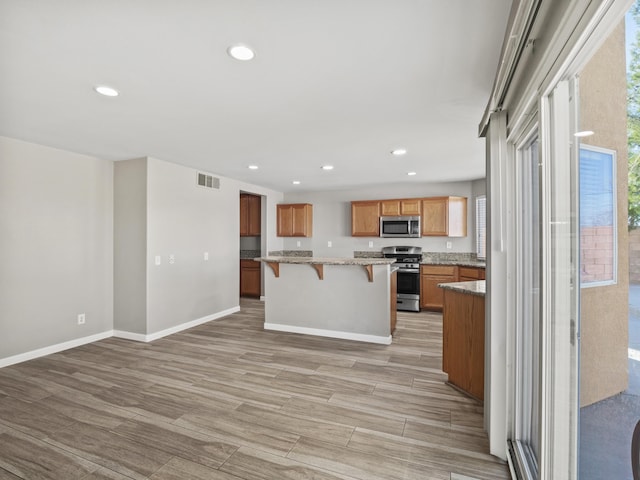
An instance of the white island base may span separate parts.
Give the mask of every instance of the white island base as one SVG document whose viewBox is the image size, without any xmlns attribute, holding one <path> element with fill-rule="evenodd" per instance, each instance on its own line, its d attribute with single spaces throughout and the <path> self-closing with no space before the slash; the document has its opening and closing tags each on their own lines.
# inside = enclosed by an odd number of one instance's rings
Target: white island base
<svg viewBox="0 0 640 480">
<path fill-rule="evenodd" d="M 391 320 L 395 313 L 395 287 L 392 295 L 391 264 L 395 259 L 331 259 L 311 257 L 267 257 L 256 259 L 265 263 L 265 324 L 264 329 L 390 345 L 392 339 Z"/>
</svg>

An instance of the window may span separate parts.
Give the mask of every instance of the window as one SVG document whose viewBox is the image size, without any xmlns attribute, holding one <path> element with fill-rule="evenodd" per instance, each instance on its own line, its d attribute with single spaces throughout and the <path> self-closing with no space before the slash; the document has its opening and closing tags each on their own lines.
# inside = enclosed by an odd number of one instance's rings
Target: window
<svg viewBox="0 0 640 480">
<path fill-rule="evenodd" d="M 486 259 L 486 196 L 482 196 L 476 197 L 476 247 L 477 258 L 482 259 Z"/>
<path fill-rule="evenodd" d="M 615 151 L 581 144 L 580 149 L 580 278 L 583 287 L 613 284 L 617 283 L 617 233 L 616 210 L 616 173 L 615 169 L 616 155 Z"/>
</svg>

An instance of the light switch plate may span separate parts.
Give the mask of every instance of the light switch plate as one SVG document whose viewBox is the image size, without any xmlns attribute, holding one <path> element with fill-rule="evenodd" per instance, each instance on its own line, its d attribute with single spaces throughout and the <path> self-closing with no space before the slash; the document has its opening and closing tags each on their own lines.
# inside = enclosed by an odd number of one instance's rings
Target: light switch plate
<svg viewBox="0 0 640 480">
<path fill-rule="evenodd" d="M 160 255 L 156 255 L 155 258 L 155 265 L 157 266 L 161 265 L 161 257 Z"/>
<path fill-rule="evenodd" d="M 332 241 L 328 241 L 327 243 L 328 247 L 332 247 Z"/>
<path fill-rule="evenodd" d="M 204 260 L 207 261 L 209 260 L 209 252 L 204 252 Z"/>
</svg>

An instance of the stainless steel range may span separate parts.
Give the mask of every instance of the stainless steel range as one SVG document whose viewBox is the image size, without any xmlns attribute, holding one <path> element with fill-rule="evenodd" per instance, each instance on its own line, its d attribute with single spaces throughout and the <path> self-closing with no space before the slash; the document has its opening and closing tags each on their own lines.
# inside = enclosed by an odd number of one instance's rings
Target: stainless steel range
<svg viewBox="0 0 640 480">
<path fill-rule="evenodd" d="M 383 247 L 382 253 L 385 258 L 397 258 L 396 265 L 399 267 L 397 281 L 397 310 L 418 312 L 420 309 L 420 263 L 422 259 L 422 248 L 410 246 L 398 246 L 394 247 Z"/>
</svg>

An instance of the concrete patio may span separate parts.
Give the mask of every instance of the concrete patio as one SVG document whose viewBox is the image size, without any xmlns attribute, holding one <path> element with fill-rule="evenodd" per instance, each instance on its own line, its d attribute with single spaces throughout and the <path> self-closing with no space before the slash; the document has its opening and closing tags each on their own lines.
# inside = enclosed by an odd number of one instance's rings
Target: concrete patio
<svg viewBox="0 0 640 480">
<path fill-rule="evenodd" d="M 631 436 L 636 423 L 640 418 L 640 284 L 631 284 L 629 288 L 629 384 L 628 389 L 619 394 L 581 409 L 580 416 L 580 476 L 580 480 L 600 480 L 605 479 L 632 480 L 630 457 Z"/>
</svg>

